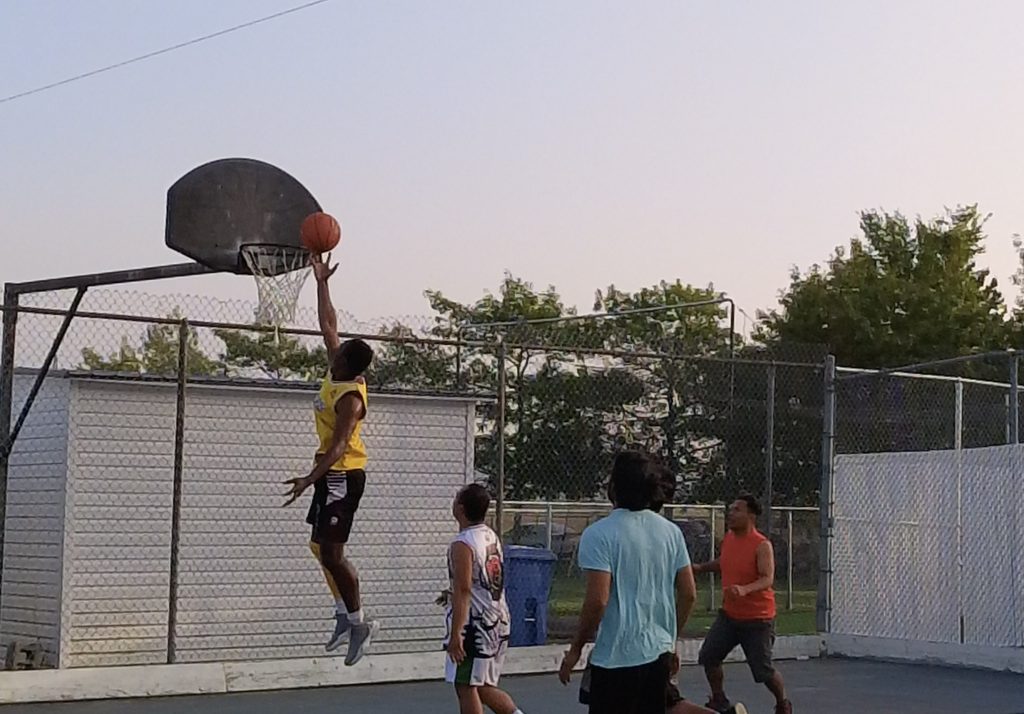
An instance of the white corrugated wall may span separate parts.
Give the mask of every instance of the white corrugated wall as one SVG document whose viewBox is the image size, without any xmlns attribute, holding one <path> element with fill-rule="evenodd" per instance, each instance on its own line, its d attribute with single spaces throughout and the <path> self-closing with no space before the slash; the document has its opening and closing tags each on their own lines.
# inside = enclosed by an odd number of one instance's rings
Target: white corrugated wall
<svg viewBox="0 0 1024 714">
<path fill-rule="evenodd" d="M 306 473 L 316 445 L 312 429 L 312 392 L 194 385 L 188 389 L 181 518 L 176 653 L 180 662 L 313 656 L 323 654 L 323 644 L 332 626 L 332 599 L 308 549 L 307 498 L 287 509 L 281 508 L 284 479 Z M 67 667 L 166 661 L 175 399 L 173 386 L 143 383 L 76 380 L 71 416 L 73 442 L 69 472 L 72 512 L 69 585 L 64 599 L 69 616 Z M 436 650 L 442 635 L 442 615 L 433 602 L 445 582 L 445 547 L 455 529 L 449 509 L 455 491 L 473 471 L 474 406 L 466 400 L 370 395 L 370 416 L 363 430 L 371 456 L 367 487 L 348 551 L 363 580 L 365 608 L 384 625 L 376 652 Z"/>
<path fill-rule="evenodd" d="M 9 463 L 0 625 L 4 647 L 13 640 L 42 645 L 48 663 L 56 664 L 58 656 L 62 568 L 62 551 L 68 445 L 67 426 L 70 381 L 58 378 L 45 381 L 16 443 Z M 15 377 L 12 420 L 17 418 L 35 376 L 21 373 Z"/>
</svg>

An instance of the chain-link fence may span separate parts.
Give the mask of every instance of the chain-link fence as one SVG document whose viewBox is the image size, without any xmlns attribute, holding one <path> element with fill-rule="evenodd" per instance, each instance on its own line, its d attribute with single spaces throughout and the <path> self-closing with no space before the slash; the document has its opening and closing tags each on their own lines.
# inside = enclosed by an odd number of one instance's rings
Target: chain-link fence
<svg viewBox="0 0 1024 714">
<path fill-rule="evenodd" d="M 6 467 L 6 507 L 0 633 L 4 645 L 39 646 L 49 666 L 209 661 L 322 655 L 333 604 L 308 548 L 304 509 L 281 509 L 280 482 L 308 471 L 316 445 L 308 408 L 327 360 L 313 313 L 299 313 L 300 326 L 272 330 L 253 325 L 253 305 L 175 296 L 162 298 L 115 291 L 87 292 L 59 347 L 49 355 L 72 294 L 22 295 L 13 341 L 9 394 L 13 426 L 36 383 L 39 390 Z M 742 492 L 752 492 L 772 507 L 765 525 L 775 542 L 783 632 L 813 632 L 818 559 L 818 487 L 821 464 L 823 370 L 800 355 L 763 354 L 737 346 L 716 304 L 683 310 L 538 325 L 464 326 L 433 320 L 341 321 L 342 329 L 367 338 L 375 350 L 366 438 L 373 452 L 370 479 L 348 553 L 360 570 L 367 610 L 386 623 L 376 653 L 428 651 L 440 647 L 444 617 L 433 602 L 447 581 L 445 554 L 452 533 L 451 498 L 470 479 L 489 482 L 497 496 L 493 519 L 508 543 L 551 546 L 559 559 L 548 607 L 550 641 L 569 636 L 582 596 L 582 577 L 574 565 L 575 544 L 585 525 L 604 513 L 607 475 L 616 450 L 640 447 L 664 459 L 680 478 L 674 502 L 665 511 L 683 530 L 696 561 L 713 557 L 724 531 L 723 505 Z M 716 607 L 715 582 L 701 583 L 706 611 Z"/>
<path fill-rule="evenodd" d="M 829 631 L 839 634 L 959 645 L 1024 647 L 1024 558 L 1024 491 L 1019 483 L 1024 464 L 1019 441 L 1018 353 L 1008 352 L 912 366 L 885 373 L 840 370 L 834 385 L 834 470 L 829 477 L 832 524 Z"/>
<path fill-rule="evenodd" d="M 471 349 L 460 355 L 462 373 L 474 381 L 476 374 L 490 375 L 502 395 L 504 428 L 485 429 L 477 448 L 477 468 L 507 500 L 498 518 L 505 543 L 547 547 L 558 556 L 549 602 L 531 603 L 547 617 L 547 640 L 565 640 L 574 634 L 584 592 L 584 577 L 576 565 L 576 546 L 585 527 L 610 511 L 605 490 L 614 454 L 626 448 L 639 448 L 659 458 L 677 475 L 677 490 L 664 513 L 681 527 L 695 562 L 706 562 L 716 553 L 725 531 L 724 505 L 742 493 L 753 493 L 766 506 L 762 529 L 771 534 L 776 550 L 779 629 L 783 634 L 814 633 L 820 545 L 818 512 L 824 379 L 823 350 L 792 350 L 783 354 L 744 349 L 729 337 L 719 303 L 641 309 L 632 313 L 464 326 L 459 332 L 498 346 L 505 368 L 502 376 L 491 347 L 483 359 Z M 700 581 L 700 604 L 688 628 L 697 635 L 707 628 L 721 599 L 713 576 Z M 796 361 L 821 359 L 819 364 Z"/>
</svg>

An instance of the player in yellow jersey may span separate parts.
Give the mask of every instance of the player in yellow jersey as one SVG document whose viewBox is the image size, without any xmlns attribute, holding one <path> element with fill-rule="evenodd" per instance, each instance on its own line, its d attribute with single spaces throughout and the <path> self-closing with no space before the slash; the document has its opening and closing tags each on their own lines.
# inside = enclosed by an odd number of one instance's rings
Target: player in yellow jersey
<svg viewBox="0 0 1024 714">
<path fill-rule="evenodd" d="M 315 489 L 307 520 L 313 526 L 310 547 L 319 561 L 336 602 L 336 627 L 325 649 L 333 652 L 348 638 L 350 644 L 344 664 L 353 666 L 365 655 L 379 628 L 378 622 L 366 620 L 362 609 L 357 572 L 344 553 L 366 481 L 367 452 L 361 436 L 361 428 L 367 413 L 367 391 L 363 374 L 372 362 L 373 351 L 365 341 L 356 339 L 340 342 L 336 314 L 329 292 L 328 281 L 337 269 L 319 255 L 311 255 L 311 262 L 317 285 L 319 322 L 330 360 L 329 370 L 314 401 L 316 430 L 320 441 L 314 467 L 308 476 L 285 481 L 291 486 L 285 505 L 292 504 L 310 485 Z"/>
</svg>

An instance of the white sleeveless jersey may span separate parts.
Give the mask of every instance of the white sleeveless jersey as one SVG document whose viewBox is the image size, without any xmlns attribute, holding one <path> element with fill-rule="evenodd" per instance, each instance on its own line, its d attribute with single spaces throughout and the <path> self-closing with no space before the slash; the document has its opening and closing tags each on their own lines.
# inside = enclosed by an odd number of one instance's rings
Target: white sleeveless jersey
<svg viewBox="0 0 1024 714">
<path fill-rule="evenodd" d="M 463 543 L 472 550 L 473 566 L 469 618 L 463 634 L 467 655 L 486 658 L 495 656 L 508 640 L 510 631 L 510 617 L 504 591 L 503 556 L 500 542 L 493 530 L 482 524 L 463 529 L 451 543 Z M 451 635 L 452 608 L 450 603 L 446 613 L 446 648 Z M 447 561 L 451 586 L 454 573 L 450 547 Z"/>
</svg>

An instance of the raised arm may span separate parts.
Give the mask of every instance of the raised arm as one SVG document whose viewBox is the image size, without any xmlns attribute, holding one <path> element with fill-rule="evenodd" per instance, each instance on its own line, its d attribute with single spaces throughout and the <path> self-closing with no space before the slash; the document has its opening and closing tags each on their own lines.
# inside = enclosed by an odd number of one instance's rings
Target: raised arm
<svg viewBox="0 0 1024 714">
<path fill-rule="evenodd" d="M 327 351 L 331 362 L 340 344 L 340 339 L 338 333 L 337 314 L 330 296 L 328 281 L 338 268 L 337 264 L 330 266 L 330 253 L 325 260 L 321 254 L 311 253 L 310 259 L 317 286 L 317 304 L 319 324 Z"/>
</svg>

